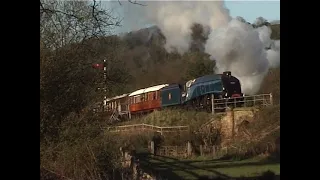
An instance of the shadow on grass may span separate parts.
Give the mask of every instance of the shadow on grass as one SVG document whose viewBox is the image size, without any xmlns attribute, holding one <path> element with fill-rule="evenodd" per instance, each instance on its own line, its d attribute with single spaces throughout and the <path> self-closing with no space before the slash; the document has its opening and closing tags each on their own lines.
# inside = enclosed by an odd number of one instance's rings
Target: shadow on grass
<svg viewBox="0 0 320 180">
<path fill-rule="evenodd" d="M 200 180 L 228 180 L 226 179 L 235 180 L 280 180 L 280 175 L 277 175 L 271 171 L 268 171 L 264 172 L 261 176 L 249 177 L 241 177 L 235 178 L 227 177 L 229 178 L 217 177 L 213 178 L 208 176 L 202 176 L 197 179 Z"/>
<path fill-rule="evenodd" d="M 219 179 L 223 180 L 227 179 L 244 180 L 251 180 L 255 179 L 260 180 L 265 180 L 269 179 L 273 180 L 280 179 L 280 175 L 276 175 L 270 171 L 265 172 L 263 175 L 256 177 L 240 177 L 234 178 L 214 170 L 216 168 L 225 168 L 247 166 L 256 166 L 272 164 L 278 164 L 275 162 L 270 161 L 252 162 L 238 162 L 236 163 L 231 160 L 202 160 L 204 161 L 196 160 L 195 161 L 189 160 L 181 161 L 175 158 L 160 156 L 153 156 L 146 153 L 142 154 L 137 154 L 137 156 L 140 160 L 140 166 L 142 170 L 154 176 L 161 177 L 161 179 L 176 180 L 184 179 L 174 172 L 179 171 L 184 173 L 189 175 L 187 176 L 193 179 L 212 179 L 219 180 Z M 210 174 L 214 174 L 214 177 L 205 176 L 201 176 L 194 171 L 198 170 L 206 171 Z"/>
<path fill-rule="evenodd" d="M 258 153 L 254 154 L 255 153 L 250 153 L 240 154 L 234 153 L 236 154 L 227 154 L 220 158 L 219 161 L 222 160 L 231 160 L 236 161 L 249 159 L 253 157 L 257 156 Z M 263 160 L 263 162 L 267 162 L 280 163 L 280 153 L 276 152 L 272 152 L 270 153 L 269 153 L 268 157 Z"/>
</svg>

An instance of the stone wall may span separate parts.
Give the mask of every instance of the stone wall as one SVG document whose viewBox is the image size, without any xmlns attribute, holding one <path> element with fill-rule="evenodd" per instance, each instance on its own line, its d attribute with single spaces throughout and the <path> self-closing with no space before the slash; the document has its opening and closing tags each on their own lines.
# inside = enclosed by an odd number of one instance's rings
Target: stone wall
<svg viewBox="0 0 320 180">
<path fill-rule="evenodd" d="M 221 131 L 222 139 L 227 140 L 225 139 L 230 139 L 237 134 L 239 125 L 244 121 L 248 121 L 249 123 L 253 121 L 254 121 L 254 115 L 257 110 L 258 109 L 252 108 L 242 108 L 244 109 L 239 108 L 237 109 L 228 109 L 226 110 L 226 114 L 221 120 Z"/>
</svg>

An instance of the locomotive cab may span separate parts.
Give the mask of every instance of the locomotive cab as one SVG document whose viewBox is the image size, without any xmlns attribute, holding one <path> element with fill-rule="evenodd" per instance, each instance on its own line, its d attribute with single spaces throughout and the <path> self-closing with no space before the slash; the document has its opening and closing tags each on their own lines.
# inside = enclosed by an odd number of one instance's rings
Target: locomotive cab
<svg viewBox="0 0 320 180">
<path fill-rule="evenodd" d="M 238 79 L 233 76 L 232 76 L 230 71 L 226 71 L 225 73 L 224 71 L 221 77 L 222 82 L 223 86 L 223 97 L 226 98 L 241 97 L 243 96 L 241 88 L 241 85 L 239 79 Z"/>
</svg>

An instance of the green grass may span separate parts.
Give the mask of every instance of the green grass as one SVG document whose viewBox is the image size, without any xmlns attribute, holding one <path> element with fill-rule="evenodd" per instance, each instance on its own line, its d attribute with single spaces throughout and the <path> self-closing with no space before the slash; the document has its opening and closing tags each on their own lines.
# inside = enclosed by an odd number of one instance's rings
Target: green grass
<svg viewBox="0 0 320 180">
<path fill-rule="evenodd" d="M 206 176 L 219 177 L 229 179 L 229 178 L 246 177 L 256 177 L 261 176 L 264 172 L 269 171 L 273 171 L 276 175 L 280 175 L 280 163 L 264 162 L 262 158 L 256 158 L 248 159 L 240 161 L 222 160 L 213 159 L 202 157 L 190 160 L 181 160 L 172 158 L 155 156 L 153 157 L 148 156 L 144 158 L 140 158 L 141 162 L 141 167 L 150 171 L 154 173 L 160 174 L 166 178 L 171 179 L 197 179 L 202 176 Z"/>
</svg>

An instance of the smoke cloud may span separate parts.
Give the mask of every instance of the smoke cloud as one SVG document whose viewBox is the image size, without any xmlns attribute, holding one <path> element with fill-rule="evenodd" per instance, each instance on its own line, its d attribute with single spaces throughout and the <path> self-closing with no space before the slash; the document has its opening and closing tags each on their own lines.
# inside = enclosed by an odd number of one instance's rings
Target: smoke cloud
<svg viewBox="0 0 320 180">
<path fill-rule="evenodd" d="M 217 63 L 217 69 L 219 73 L 227 70 L 231 71 L 233 75 L 239 78 L 242 84 L 243 91 L 248 94 L 255 94 L 259 89 L 263 79 L 270 67 L 278 67 L 280 64 L 280 41 L 274 41 L 270 39 L 271 33 L 271 29 L 266 26 L 255 28 L 248 24 L 233 18 L 226 27 L 218 28 L 216 29 L 210 34 L 209 39 L 206 45 L 206 50 Z"/>
<path fill-rule="evenodd" d="M 263 18 L 258 18 L 256 22 L 260 27 L 255 29 L 242 18 L 238 18 L 232 19 L 229 14 L 229 10 L 224 7 L 224 1 L 184 1 L 176 2 L 160 1 L 144 2 L 147 6 L 143 8 L 139 8 L 139 12 L 134 12 L 140 16 L 136 17 L 132 14 L 125 14 L 125 18 L 129 16 L 131 22 L 134 17 L 147 24 L 153 24 L 159 27 L 166 38 L 166 43 L 165 47 L 169 52 L 175 49 L 180 53 L 188 51 L 192 42 L 192 26 L 196 23 L 201 25 L 210 29 L 210 33 L 204 47 L 205 52 L 211 55 L 212 59 L 216 60 L 217 70 L 220 73 L 227 70 L 231 71 L 233 75 L 240 79 L 244 93 L 249 94 L 253 94 L 257 92 L 263 79 L 269 68 L 280 66 L 280 41 L 274 41 L 270 39 L 271 29 L 263 25 Z"/>
</svg>

